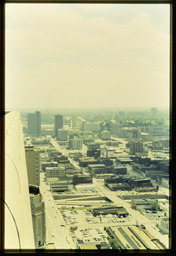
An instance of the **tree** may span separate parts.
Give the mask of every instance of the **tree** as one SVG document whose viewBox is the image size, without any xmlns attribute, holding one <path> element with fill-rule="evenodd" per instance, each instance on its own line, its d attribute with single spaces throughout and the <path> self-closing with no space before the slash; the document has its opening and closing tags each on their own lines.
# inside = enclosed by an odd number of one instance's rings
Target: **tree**
<svg viewBox="0 0 176 256">
<path fill-rule="evenodd" d="M 157 202 L 155 202 L 151 204 L 151 210 L 155 210 L 155 211 L 159 210 L 159 206 Z"/>
<path fill-rule="evenodd" d="M 120 249 L 121 248 L 120 244 L 117 240 L 113 238 L 109 238 L 109 242 L 111 247 L 113 248 L 111 249 Z"/>
</svg>

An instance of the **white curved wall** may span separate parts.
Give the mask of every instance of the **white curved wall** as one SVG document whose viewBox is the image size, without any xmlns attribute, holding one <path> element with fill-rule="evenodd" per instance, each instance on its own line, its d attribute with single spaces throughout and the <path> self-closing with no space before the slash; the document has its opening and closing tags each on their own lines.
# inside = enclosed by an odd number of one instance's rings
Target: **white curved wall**
<svg viewBox="0 0 176 256">
<path fill-rule="evenodd" d="M 21 120 L 19 113 L 15 111 L 11 111 L 5 115 L 5 249 L 35 249 L 32 219 L 30 204 L 29 190 L 25 154 L 23 136 Z"/>
</svg>

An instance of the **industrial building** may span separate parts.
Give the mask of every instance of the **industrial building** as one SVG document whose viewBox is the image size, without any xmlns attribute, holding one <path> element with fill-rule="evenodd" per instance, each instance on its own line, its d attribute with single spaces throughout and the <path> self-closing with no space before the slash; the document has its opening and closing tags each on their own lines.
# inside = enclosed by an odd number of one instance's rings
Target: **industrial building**
<svg viewBox="0 0 176 256">
<path fill-rule="evenodd" d="M 137 226 L 123 226 L 121 227 L 108 227 L 108 231 L 111 235 L 113 237 L 119 242 L 122 249 L 131 250 L 159 250 L 158 246 L 154 243 L 150 237 L 145 233 L 143 229 Z"/>
<path fill-rule="evenodd" d="M 106 206 L 108 207 L 93 208 L 92 211 L 93 215 L 96 216 L 101 214 L 104 215 L 111 214 L 115 214 L 119 217 L 123 216 L 124 217 L 128 216 L 129 214 L 124 207 L 120 206 Z"/>
<path fill-rule="evenodd" d="M 157 199 L 132 199 L 131 202 L 131 207 L 135 209 L 136 210 L 143 208 L 144 209 L 151 209 L 152 205 L 155 204 L 159 207 L 159 203 Z"/>
</svg>

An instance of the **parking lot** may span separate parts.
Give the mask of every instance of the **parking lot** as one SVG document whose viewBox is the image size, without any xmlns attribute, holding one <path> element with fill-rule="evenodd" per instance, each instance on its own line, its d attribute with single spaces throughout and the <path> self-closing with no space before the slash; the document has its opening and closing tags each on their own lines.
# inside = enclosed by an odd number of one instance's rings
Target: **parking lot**
<svg viewBox="0 0 176 256">
<path fill-rule="evenodd" d="M 127 224 L 132 221 L 130 216 L 129 216 L 125 218 L 120 218 L 116 215 L 115 214 L 101 215 L 94 217 L 90 210 L 91 209 L 80 209 L 69 209 L 65 210 L 61 210 L 61 213 L 65 222 L 65 225 L 75 225 L 79 226 L 81 225 L 86 226 L 90 224 L 98 224 L 104 227 L 105 226 L 111 224 L 111 225 Z"/>
<path fill-rule="evenodd" d="M 75 240 L 81 240 L 85 243 L 105 242 L 108 244 L 108 238 L 107 240 L 108 235 L 107 234 L 105 230 L 104 232 L 104 228 L 100 227 L 102 228 L 79 228 L 76 230 L 70 231 L 71 235 L 74 241 Z"/>
<path fill-rule="evenodd" d="M 127 225 L 134 224 L 134 221 L 132 221 L 130 215 L 126 218 L 119 218 L 116 214 L 101 215 L 94 217 L 92 213 L 91 212 L 91 208 L 87 208 L 81 209 L 74 207 L 76 208 L 64 209 L 60 209 L 60 211 L 63 217 L 65 224 L 61 226 L 63 226 L 67 227 L 74 242 L 81 240 L 85 243 L 93 243 L 106 242 L 108 245 L 108 241 L 107 239 L 108 235 L 104 229 L 104 227 L 113 226 Z"/>
</svg>

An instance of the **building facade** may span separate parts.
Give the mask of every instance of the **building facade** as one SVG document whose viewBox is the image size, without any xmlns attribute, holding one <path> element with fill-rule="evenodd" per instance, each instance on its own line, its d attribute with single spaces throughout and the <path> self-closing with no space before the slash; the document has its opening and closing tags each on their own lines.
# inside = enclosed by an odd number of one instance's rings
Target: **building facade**
<svg viewBox="0 0 176 256">
<path fill-rule="evenodd" d="M 38 111 L 34 112 L 36 113 L 29 113 L 27 117 L 28 123 L 28 134 L 31 136 L 36 137 L 40 137 L 41 135 L 41 113 Z"/>
<path fill-rule="evenodd" d="M 54 122 L 55 120 L 54 127 L 55 136 L 57 139 L 58 135 L 58 129 L 64 128 L 63 127 L 63 115 L 57 114 L 56 116 L 55 114 L 55 118 Z"/>
<path fill-rule="evenodd" d="M 35 185 L 40 186 L 40 151 L 36 148 L 33 147 L 35 146 L 25 146 L 26 163 L 27 167 L 28 179 L 28 183 L 31 184 Z"/>
<path fill-rule="evenodd" d="M 40 192 L 39 188 L 40 187 L 31 185 L 29 186 L 30 198 L 31 207 L 33 226 L 34 236 L 35 244 L 35 248 L 39 248 L 41 246 L 45 244 L 46 240 L 46 234 L 45 215 L 45 208 L 41 193 Z"/>
<path fill-rule="evenodd" d="M 62 129 L 58 129 L 58 137 L 57 137 L 59 141 L 68 141 L 68 130 Z"/>
<path fill-rule="evenodd" d="M 69 147 L 73 150 L 82 150 L 83 140 L 79 138 L 75 137 L 74 138 L 69 140 Z"/>
<path fill-rule="evenodd" d="M 59 167 L 47 167 L 45 168 L 46 172 L 46 178 L 49 178 L 58 177 L 56 178 L 61 177 L 65 177 L 65 168 L 61 166 Z"/>
<path fill-rule="evenodd" d="M 134 155 L 135 154 L 137 153 L 135 152 L 143 153 L 144 151 L 143 145 L 143 141 L 141 140 L 139 140 L 137 141 L 134 140 L 130 142 L 130 153 Z"/>
<path fill-rule="evenodd" d="M 82 130 L 85 131 L 100 131 L 100 123 L 99 122 L 93 123 L 83 122 L 82 125 Z"/>
<path fill-rule="evenodd" d="M 19 113 L 15 111 L 11 111 L 5 114 L 5 198 L 2 198 L 2 202 L 4 202 L 4 215 L 5 213 L 4 228 L 5 233 L 4 236 L 4 249 L 10 249 L 14 250 L 25 249 L 35 249 L 33 228 L 31 211 L 30 204 L 30 200 L 28 184 L 28 180 L 24 146 L 23 137 L 21 118 Z"/>
</svg>

